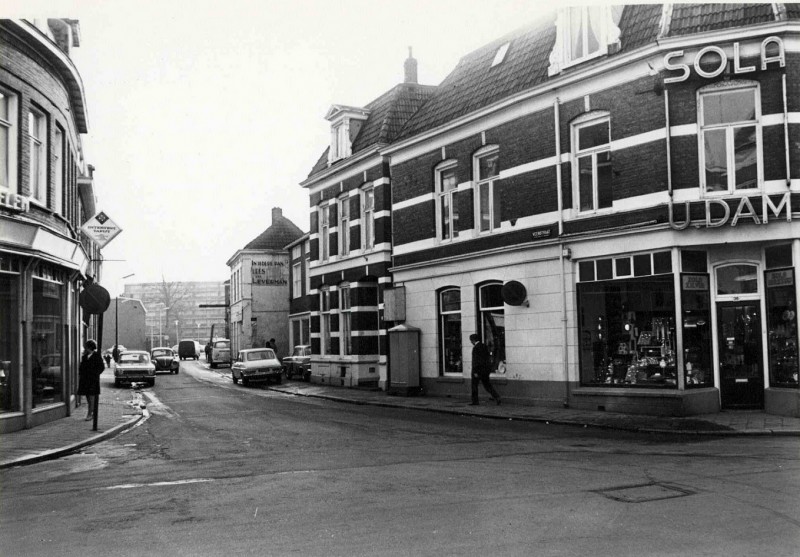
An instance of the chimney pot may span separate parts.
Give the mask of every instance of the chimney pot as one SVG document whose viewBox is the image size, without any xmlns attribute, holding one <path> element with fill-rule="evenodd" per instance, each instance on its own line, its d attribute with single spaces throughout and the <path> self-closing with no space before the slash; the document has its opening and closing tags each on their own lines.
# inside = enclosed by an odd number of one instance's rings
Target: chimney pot
<svg viewBox="0 0 800 557">
<path fill-rule="evenodd" d="M 409 46 L 409 56 L 406 60 L 404 64 L 404 83 L 418 84 L 417 73 L 417 60 L 413 58 L 412 52 L 412 48 Z"/>
<path fill-rule="evenodd" d="M 282 217 L 282 209 L 278 207 L 274 207 L 272 210 L 272 222 L 274 223 L 278 217 Z"/>
</svg>

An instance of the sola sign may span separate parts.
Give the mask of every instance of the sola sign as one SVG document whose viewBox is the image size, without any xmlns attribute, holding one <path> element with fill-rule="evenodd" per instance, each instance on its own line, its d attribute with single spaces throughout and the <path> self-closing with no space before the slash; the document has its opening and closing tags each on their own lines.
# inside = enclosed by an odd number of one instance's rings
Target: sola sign
<svg viewBox="0 0 800 557">
<path fill-rule="evenodd" d="M 81 230 L 96 244 L 101 248 L 106 245 L 122 231 L 105 213 L 101 211 L 81 226 Z"/>
</svg>

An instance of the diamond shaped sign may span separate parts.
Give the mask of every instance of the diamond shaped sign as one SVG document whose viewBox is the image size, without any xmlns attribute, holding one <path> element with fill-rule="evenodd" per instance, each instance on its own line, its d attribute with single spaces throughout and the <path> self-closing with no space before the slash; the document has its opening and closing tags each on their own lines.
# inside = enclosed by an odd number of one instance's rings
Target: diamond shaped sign
<svg viewBox="0 0 800 557">
<path fill-rule="evenodd" d="M 91 218 L 81 226 L 81 230 L 99 247 L 102 248 L 107 244 L 122 231 L 111 218 L 101 211 Z"/>
</svg>

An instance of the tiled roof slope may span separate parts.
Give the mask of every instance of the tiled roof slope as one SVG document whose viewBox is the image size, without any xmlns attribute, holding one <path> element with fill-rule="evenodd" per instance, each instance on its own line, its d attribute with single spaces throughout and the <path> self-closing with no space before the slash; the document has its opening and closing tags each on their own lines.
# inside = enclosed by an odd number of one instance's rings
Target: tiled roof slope
<svg viewBox="0 0 800 557">
<path fill-rule="evenodd" d="M 273 250 L 281 250 L 287 245 L 299 238 L 304 234 L 296 225 L 273 209 L 272 225 L 246 245 L 244 250 L 256 250 L 260 249 Z"/>
<path fill-rule="evenodd" d="M 509 34 L 463 57 L 453 71 L 446 77 L 433 96 L 407 123 L 396 139 L 402 140 L 445 124 L 501 100 L 548 81 L 549 57 L 556 39 L 555 18 L 554 14 L 540 22 Z M 776 21 L 771 4 L 677 4 L 673 6 L 671 21 L 667 25 L 667 36 L 676 36 Z M 632 5 L 625 6 L 620 19 L 621 44 L 620 53 L 626 53 L 652 43 L 659 37 L 664 4 Z M 492 59 L 500 46 L 506 42 L 511 43 L 504 61 L 495 67 L 491 66 Z M 797 4 L 784 4 L 787 19 L 799 19 L 800 15 Z M 563 73 L 576 71 L 595 62 L 566 69 Z"/>
<path fill-rule="evenodd" d="M 688 3 L 686 4 L 673 4 L 669 30 L 669 36 L 682 36 L 707 31 L 739 27 L 774 21 L 775 17 L 771 3 L 753 4 L 732 4 L 728 3 L 714 4 L 700 4 Z"/>
<path fill-rule="evenodd" d="M 394 140 L 397 134 L 405 123 L 431 96 L 436 89 L 435 86 L 420 85 L 415 83 L 401 83 L 368 104 L 364 108 L 370 110 L 370 114 L 353 142 L 352 153 L 354 154 L 374 146 L 387 144 Z M 310 172 L 309 177 L 327 168 L 328 147 Z"/>
</svg>

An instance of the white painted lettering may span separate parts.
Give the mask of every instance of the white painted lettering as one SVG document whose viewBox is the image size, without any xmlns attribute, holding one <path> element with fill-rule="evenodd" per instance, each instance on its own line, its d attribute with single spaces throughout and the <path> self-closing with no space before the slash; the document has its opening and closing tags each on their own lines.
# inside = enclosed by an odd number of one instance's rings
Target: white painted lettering
<svg viewBox="0 0 800 557">
<path fill-rule="evenodd" d="M 663 61 L 665 70 L 669 72 L 680 72 L 664 78 L 665 84 L 685 81 L 689 78 L 692 66 L 698 75 L 704 78 L 715 78 L 725 71 L 728 61 L 728 56 L 723 48 L 713 45 L 709 45 L 698 51 L 691 60 L 683 60 L 684 50 L 671 51 L 664 55 Z M 767 70 L 770 64 L 776 64 L 781 68 L 786 66 L 785 48 L 781 38 L 776 36 L 772 36 L 763 40 L 760 46 L 760 67 L 762 71 Z M 757 66 L 741 66 L 741 45 L 738 41 L 732 44 L 733 68 L 733 74 L 744 74 L 756 71 Z M 708 72 L 700 66 L 704 60 L 708 63 L 713 60 L 712 55 L 716 55 L 719 59 L 718 65 Z"/>
<path fill-rule="evenodd" d="M 707 46 L 699 51 L 694 61 L 694 68 L 697 74 L 705 78 L 712 78 L 721 74 L 727 68 L 727 56 L 721 48 L 714 46 Z M 701 64 L 703 56 L 711 52 L 716 53 L 720 58 L 718 67 L 714 70 L 710 72 L 707 72 L 702 69 Z"/>
<path fill-rule="evenodd" d="M 743 197 L 740 201 L 731 224 L 732 228 L 737 225 L 739 218 L 744 217 L 751 217 L 755 224 L 761 224 L 761 223 L 748 197 Z M 747 207 L 747 212 L 743 211 Z"/>
<path fill-rule="evenodd" d="M 777 62 L 781 68 L 785 67 L 785 51 L 783 41 L 778 37 L 772 36 L 765 39 L 764 40 L 761 45 L 761 69 L 766 71 L 768 63 Z M 767 49 L 770 44 L 775 44 L 778 48 L 777 54 L 768 56 Z"/>
<path fill-rule="evenodd" d="M 748 66 L 742 67 L 740 60 L 740 45 L 738 42 L 734 44 L 734 73 L 738 74 L 741 73 L 748 73 L 756 71 L 756 66 Z"/>
<path fill-rule="evenodd" d="M 720 227 L 726 223 L 730 215 L 730 208 L 726 202 L 720 199 L 709 199 L 705 201 L 706 226 L 710 228 Z M 724 209 L 724 217 L 717 221 L 712 221 L 711 208 L 710 209 L 711 204 L 716 204 L 720 206 Z"/>
<path fill-rule="evenodd" d="M 669 83 L 685 81 L 689 77 L 690 73 L 689 66 L 683 63 L 677 64 L 672 64 L 671 61 L 674 58 L 678 58 L 683 56 L 684 52 L 683 50 L 679 50 L 668 53 L 664 56 L 664 61 L 665 69 L 672 71 L 675 70 L 679 70 L 683 73 L 678 76 L 665 78 L 663 83 Z"/>
<path fill-rule="evenodd" d="M 780 212 L 786 207 L 786 218 L 787 222 L 792 222 L 792 214 L 790 202 L 790 193 L 785 191 L 777 207 L 773 203 L 771 198 L 767 195 L 763 195 L 762 211 L 763 209 L 762 218 L 764 224 L 768 223 L 769 210 L 771 210 L 773 215 L 777 218 L 780 218 Z"/>
</svg>

